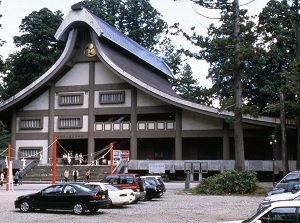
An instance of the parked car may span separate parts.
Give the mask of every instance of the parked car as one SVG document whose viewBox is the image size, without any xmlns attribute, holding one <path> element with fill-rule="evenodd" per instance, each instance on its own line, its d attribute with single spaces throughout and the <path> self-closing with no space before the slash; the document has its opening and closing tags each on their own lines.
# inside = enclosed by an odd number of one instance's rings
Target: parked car
<svg viewBox="0 0 300 223">
<path fill-rule="evenodd" d="M 272 204 L 274 202 L 279 202 L 277 201 L 270 201 L 268 202 L 263 202 L 260 204 L 259 205 L 258 210 L 256 211 L 261 211 L 261 210 L 266 208 Z M 286 199 L 289 200 L 296 201 L 300 201 L 300 195 L 298 195 L 298 196 L 292 199 Z"/>
<path fill-rule="evenodd" d="M 291 172 L 286 175 L 277 183 L 276 184 L 274 188 L 266 193 L 266 196 L 269 196 L 276 193 L 281 193 L 286 192 L 288 191 L 288 187 L 289 183 L 300 183 L 300 170 L 296 170 Z"/>
<path fill-rule="evenodd" d="M 15 200 L 15 208 L 19 208 L 21 212 L 27 212 L 38 209 L 43 210 L 51 209 L 64 210 L 73 210 L 74 214 L 79 215 L 84 214 L 87 209 L 91 212 L 97 212 L 100 208 L 104 208 L 108 206 L 110 202 L 107 190 L 97 189 L 87 186 L 83 184 L 73 183 L 64 183 L 62 184 L 54 184 L 36 193 L 20 196 Z"/>
<path fill-rule="evenodd" d="M 108 183 L 89 182 L 85 184 L 87 185 L 97 189 L 99 188 L 103 190 L 108 190 L 108 194 L 110 199 L 110 205 L 108 206 L 120 206 L 132 203 L 135 201 L 134 191 L 131 189 L 121 189 L 112 185 Z"/>
<path fill-rule="evenodd" d="M 145 179 L 146 178 L 142 179 L 146 189 L 146 193 L 144 197 L 143 196 L 143 200 L 147 200 L 149 201 L 153 199 L 154 198 L 158 198 L 160 197 L 162 193 L 162 189 L 160 185 L 157 184 L 155 180 L 151 179 L 153 180 Z"/>
<path fill-rule="evenodd" d="M 104 177 L 103 182 L 105 183 L 109 183 L 121 189 L 132 189 L 134 192 L 135 198 L 135 202 L 144 197 L 146 193 L 143 183 L 139 174 L 131 173 L 126 173 L 122 174 L 110 174 Z"/>
<path fill-rule="evenodd" d="M 300 196 L 300 185 L 299 187 L 297 183 L 297 187 L 296 184 L 294 188 L 291 192 L 288 192 L 276 194 L 270 195 L 272 196 L 265 197 L 262 203 L 278 201 L 291 200 L 295 199 L 296 197 Z"/>
<path fill-rule="evenodd" d="M 299 217 L 300 201 L 280 201 L 270 204 L 267 208 L 263 209 L 248 219 L 243 221 L 232 221 L 226 223 L 295 223 L 300 221 Z"/>
<path fill-rule="evenodd" d="M 288 192 L 290 192 L 296 187 L 300 185 L 300 182 L 288 182 L 287 187 L 285 188 L 274 188 L 266 193 L 265 197 L 266 195 L 266 197 L 269 196 L 276 194 Z"/>
<path fill-rule="evenodd" d="M 163 178 L 161 176 L 157 175 L 152 175 L 148 176 L 141 176 L 142 179 L 152 179 L 157 180 L 158 184 L 160 184 L 162 188 L 162 192 L 161 196 L 162 195 L 166 192 L 166 189 Z"/>
</svg>

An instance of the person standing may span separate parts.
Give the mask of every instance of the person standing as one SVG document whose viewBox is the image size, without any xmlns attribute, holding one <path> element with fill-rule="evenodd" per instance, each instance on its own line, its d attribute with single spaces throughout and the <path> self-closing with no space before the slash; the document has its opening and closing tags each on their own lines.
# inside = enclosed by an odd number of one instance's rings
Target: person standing
<svg viewBox="0 0 300 223">
<path fill-rule="evenodd" d="M 22 185 L 23 183 L 24 170 L 22 169 L 20 169 L 19 176 L 19 185 Z"/>
<path fill-rule="evenodd" d="M 65 168 L 64 175 L 65 182 L 68 182 L 69 175 L 69 171 L 70 170 L 66 169 Z"/>
<path fill-rule="evenodd" d="M 64 153 L 62 157 L 63 165 L 69 164 L 68 163 L 68 157 L 66 153 Z"/>
<path fill-rule="evenodd" d="M 4 172 L 1 172 L 0 176 L 0 180 L 1 188 L 3 186 L 4 178 Z"/>
<path fill-rule="evenodd" d="M 81 165 L 83 161 L 83 156 L 81 152 L 79 155 L 79 164 Z"/>
<path fill-rule="evenodd" d="M 19 181 L 19 171 L 17 170 L 15 174 L 15 178 L 14 176 L 15 181 L 15 185 L 17 185 Z"/>
<path fill-rule="evenodd" d="M 79 157 L 78 153 L 75 153 L 75 156 L 74 165 L 79 165 Z"/>
<path fill-rule="evenodd" d="M 77 179 L 79 175 L 78 170 L 75 168 L 73 171 L 74 182 L 77 182 Z"/>
<path fill-rule="evenodd" d="M 87 168 L 85 174 L 86 179 L 87 183 L 89 183 L 90 177 L 91 172 L 89 168 Z"/>
</svg>

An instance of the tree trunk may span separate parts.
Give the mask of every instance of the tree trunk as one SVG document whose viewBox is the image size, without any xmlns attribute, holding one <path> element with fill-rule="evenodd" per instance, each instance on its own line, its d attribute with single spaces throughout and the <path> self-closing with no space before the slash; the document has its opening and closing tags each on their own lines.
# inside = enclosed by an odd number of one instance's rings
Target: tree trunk
<svg viewBox="0 0 300 223">
<path fill-rule="evenodd" d="M 296 117 L 297 125 L 297 156 L 296 169 L 300 169 L 300 116 L 298 116 Z M 296 19 L 295 26 L 296 44 L 296 56 L 297 62 L 299 65 L 300 61 L 300 39 L 299 28 L 299 24 Z M 298 0 L 295 0 L 295 8 L 297 11 L 297 16 L 299 16 L 298 10 L 299 4 L 298 5 Z M 298 108 L 300 108 L 300 98 L 299 100 L 300 95 L 298 94 L 297 96 Z M 298 73 L 297 75 L 300 76 L 300 73 L 297 69 Z M 298 90 L 299 92 L 299 89 Z"/>
<path fill-rule="evenodd" d="M 288 159 L 287 152 L 286 135 L 286 125 L 285 108 L 285 97 L 284 93 L 281 92 L 280 95 L 280 113 L 281 131 L 281 138 L 282 156 L 282 163 L 283 175 L 285 175 L 289 172 Z"/>
<path fill-rule="evenodd" d="M 240 67 L 240 61 L 238 55 L 238 54 L 240 47 L 240 40 L 239 36 L 240 32 L 239 15 L 239 0 L 234 0 L 234 4 L 235 8 L 234 9 L 235 13 L 234 24 L 235 24 L 234 29 L 234 36 L 236 40 L 235 50 L 236 52 L 235 58 L 234 75 L 234 97 L 236 109 L 235 110 L 234 132 L 235 150 L 235 170 L 239 172 L 243 171 L 245 170 L 244 149 L 243 133 L 242 118 L 242 111 L 241 113 L 242 105 L 242 94 L 241 75 L 239 67 Z"/>
</svg>

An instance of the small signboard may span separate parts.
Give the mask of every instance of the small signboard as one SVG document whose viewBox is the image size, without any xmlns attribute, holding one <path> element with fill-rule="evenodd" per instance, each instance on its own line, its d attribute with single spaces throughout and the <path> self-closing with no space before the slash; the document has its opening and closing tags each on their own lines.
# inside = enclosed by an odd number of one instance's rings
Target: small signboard
<svg viewBox="0 0 300 223">
<path fill-rule="evenodd" d="M 165 173 L 165 164 L 163 163 L 149 163 L 149 173 L 154 174 L 158 174 Z"/>
</svg>

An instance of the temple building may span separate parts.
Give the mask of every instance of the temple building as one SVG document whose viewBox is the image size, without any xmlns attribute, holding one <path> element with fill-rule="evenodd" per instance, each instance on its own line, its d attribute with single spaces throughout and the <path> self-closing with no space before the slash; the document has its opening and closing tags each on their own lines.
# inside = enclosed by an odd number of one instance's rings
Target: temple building
<svg viewBox="0 0 300 223">
<path fill-rule="evenodd" d="M 11 135 L 12 157 L 17 160 L 24 158 L 40 158 L 42 164 L 47 164 L 53 155 L 52 144 L 56 136 L 58 144 L 58 157 L 62 157 L 63 152 L 82 153 L 87 162 L 92 162 L 106 158 L 108 148 L 112 144 L 115 150 L 128 151 L 130 161 L 142 160 L 147 161 L 169 160 L 173 161 L 196 160 L 205 160 L 210 163 L 229 160 L 234 161 L 234 149 L 233 126 L 226 123 L 226 119 L 233 117 L 233 113 L 191 102 L 180 97 L 172 88 L 168 79 L 173 78 L 173 74 L 165 62 L 102 20 L 80 5 L 75 4 L 58 29 L 55 35 L 56 39 L 67 42 L 65 48 L 61 56 L 50 69 L 30 85 L 9 99 L 0 104 L 0 119 L 11 127 Z M 245 160 L 259 161 L 272 160 L 272 149 L 269 143 L 269 137 L 279 122 L 279 118 L 263 117 L 256 118 L 243 116 Z M 296 161 L 296 139 L 292 130 L 288 141 L 289 159 Z M 291 129 L 295 129 L 294 122 L 289 122 L 287 126 Z M 262 171 L 264 165 L 257 164 Z"/>
</svg>

